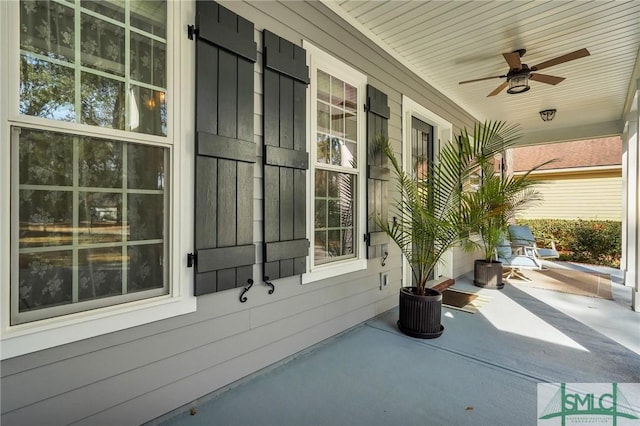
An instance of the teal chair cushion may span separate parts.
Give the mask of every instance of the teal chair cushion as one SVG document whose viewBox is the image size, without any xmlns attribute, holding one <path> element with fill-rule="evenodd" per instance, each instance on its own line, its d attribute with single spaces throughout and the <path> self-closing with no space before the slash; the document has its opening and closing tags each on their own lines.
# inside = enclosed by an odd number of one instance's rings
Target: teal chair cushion
<svg viewBox="0 0 640 426">
<path fill-rule="evenodd" d="M 509 233 L 512 244 L 522 246 L 535 246 L 535 239 L 529 227 L 525 225 L 526 226 L 516 225 L 510 225 L 508 228 Z"/>
</svg>

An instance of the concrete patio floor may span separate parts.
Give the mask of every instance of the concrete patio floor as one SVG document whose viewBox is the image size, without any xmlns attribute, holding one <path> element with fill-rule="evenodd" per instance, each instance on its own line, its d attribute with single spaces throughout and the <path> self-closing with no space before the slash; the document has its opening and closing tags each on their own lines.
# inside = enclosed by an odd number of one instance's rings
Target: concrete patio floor
<svg viewBox="0 0 640 426">
<path fill-rule="evenodd" d="M 394 309 L 271 368 L 155 420 L 151 424 L 174 425 L 388 425 L 392 424 L 427 425 L 537 425 L 537 383 L 640 383 L 640 314 L 630 310 L 630 289 L 620 285 L 614 274 L 612 281 L 614 300 L 599 299 L 507 284 L 503 290 L 480 289 L 472 285 L 469 276 L 457 278 L 455 288 L 490 296 L 490 301 L 474 314 L 443 307 L 444 334 L 439 339 L 427 340 L 414 339 L 401 334 L 396 328 L 397 313 Z M 580 267 L 566 264 L 559 264 L 552 267 Z M 193 406 L 197 412 L 194 416 L 188 412 Z"/>
</svg>

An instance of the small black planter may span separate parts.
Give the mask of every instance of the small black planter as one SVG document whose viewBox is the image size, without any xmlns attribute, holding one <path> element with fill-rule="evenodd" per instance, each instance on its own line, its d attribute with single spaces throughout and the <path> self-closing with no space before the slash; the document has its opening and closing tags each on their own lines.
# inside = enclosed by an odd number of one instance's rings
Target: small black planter
<svg viewBox="0 0 640 426">
<path fill-rule="evenodd" d="M 474 285 L 484 288 L 497 289 L 502 289 L 504 286 L 502 276 L 503 269 L 502 267 L 502 263 L 498 261 L 492 261 L 488 262 L 482 258 L 474 261 Z"/>
<path fill-rule="evenodd" d="M 432 289 L 425 289 L 425 295 L 421 296 L 416 294 L 417 287 L 404 287 L 400 289 L 399 300 L 399 319 L 397 323 L 399 328 L 403 333 L 413 337 L 427 339 L 440 337 L 442 335 L 444 328 L 441 324 L 442 293 Z"/>
</svg>

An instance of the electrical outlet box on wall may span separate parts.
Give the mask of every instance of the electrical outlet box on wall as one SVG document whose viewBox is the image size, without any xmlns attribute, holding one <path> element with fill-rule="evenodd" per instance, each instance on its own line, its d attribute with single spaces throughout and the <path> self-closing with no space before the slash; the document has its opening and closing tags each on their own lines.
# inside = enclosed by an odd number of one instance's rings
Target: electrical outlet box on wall
<svg viewBox="0 0 640 426">
<path fill-rule="evenodd" d="M 388 272 L 380 272 L 379 278 L 380 290 L 382 290 L 389 285 L 389 276 Z"/>
</svg>

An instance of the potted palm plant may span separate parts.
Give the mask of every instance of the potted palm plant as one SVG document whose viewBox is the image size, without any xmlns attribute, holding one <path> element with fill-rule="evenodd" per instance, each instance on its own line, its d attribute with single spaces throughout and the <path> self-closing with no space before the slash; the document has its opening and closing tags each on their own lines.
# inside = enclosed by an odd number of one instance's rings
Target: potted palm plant
<svg viewBox="0 0 640 426">
<path fill-rule="evenodd" d="M 495 170 L 493 159 L 484 157 L 479 160 L 477 172 L 479 176 L 478 184 L 472 190 L 463 192 L 461 203 L 465 206 L 462 210 L 471 231 L 463 243 L 463 247 L 470 252 L 479 248 L 483 255 L 482 259 L 474 260 L 474 283 L 477 287 L 500 289 L 504 286 L 502 278 L 502 265 L 496 257 L 500 246 L 509 245 L 506 237 L 508 224 L 514 220 L 517 213 L 522 211 L 532 203 L 541 199 L 541 194 L 533 187 L 541 182 L 531 178 L 529 173 L 551 162 L 545 162 L 531 169 L 522 175 L 511 176 Z M 512 146 L 516 138 L 505 140 L 505 148 Z"/>
<path fill-rule="evenodd" d="M 480 165 L 504 149 L 504 143 L 514 137 L 518 127 L 502 122 L 476 123 L 471 134 L 464 129 L 457 140 L 446 144 L 441 150 L 436 160 L 429 162 L 426 177 L 418 180 L 403 170 L 388 140 L 380 140 L 380 147 L 391 163 L 395 177 L 398 195 L 390 207 L 392 220 L 388 222 L 377 220 L 380 226 L 398 246 L 412 269 L 413 283 L 400 289 L 398 328 L 403 332 L 413 337 L 426 338 L 440 337 L 444 329 L 441 323 L 442 293 L 428 286 L 428 280 L 446 252 L 464 241 L 469 231 L 485 218 L 482 214 L 461 211 L 470 207 L 463 202 L 462 184 Z"/>
</svg>

